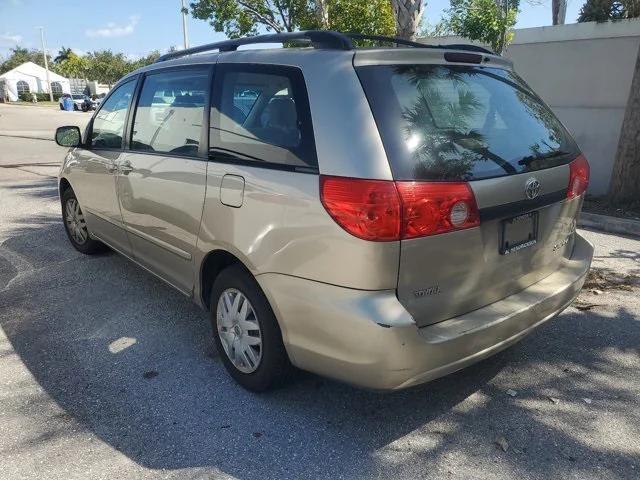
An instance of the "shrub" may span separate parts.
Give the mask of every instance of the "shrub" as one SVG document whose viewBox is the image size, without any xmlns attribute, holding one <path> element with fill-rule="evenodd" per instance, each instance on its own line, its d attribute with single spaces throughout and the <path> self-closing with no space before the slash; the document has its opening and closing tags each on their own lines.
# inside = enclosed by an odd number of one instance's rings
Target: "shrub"
<svg viewBox="0 0 640 480">
<path fill-rule="evenodd" d="M 49 93 L 39 92 L 35 94 L 38 102 L 45 101 L 50 101 Z M 19 96 L 20 100 L 27 102 L 32 102 L 32 93 L 20 93 Z M 58 101 L 62 94 L 53 93 L 54 101 Z"/>
</svg>

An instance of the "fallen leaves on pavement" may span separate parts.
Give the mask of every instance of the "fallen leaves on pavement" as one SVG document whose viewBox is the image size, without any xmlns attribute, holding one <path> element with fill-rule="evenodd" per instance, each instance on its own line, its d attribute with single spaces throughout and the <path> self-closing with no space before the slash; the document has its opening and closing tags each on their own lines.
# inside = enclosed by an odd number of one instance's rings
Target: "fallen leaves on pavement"
<svg viewBox="0 0 640 480">
<path fill-rule="evenodd" d="M 585 302 L 578 300 L 573 303 L 574 307 L 579 310 L 583 311 L 587 311 L 599 306 L 601 304 L 597 304 Z"/>
<path fill-rule="evenodd" d="M 622 274 L 609 272 L 598 269 L 591 269 L 588 274 L 583 287 L 584 290 L 589 290 L 595 294 L 600 294 L 609 289 L 628 290 L 626 291 L 632 290 L 634 286 L 640 286 L 640 276 L 633 274 Z"/>
</svg>

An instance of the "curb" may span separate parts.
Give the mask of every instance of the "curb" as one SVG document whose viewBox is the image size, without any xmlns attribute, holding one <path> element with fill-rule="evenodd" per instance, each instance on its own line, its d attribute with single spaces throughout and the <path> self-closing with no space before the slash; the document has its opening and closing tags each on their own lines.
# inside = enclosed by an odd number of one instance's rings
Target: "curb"
<svg viewBox="0 0 640 480">
<path fill-rule="evenodd" d="M 1 133 L 0 132 L 0 137 L 19 138 L 47 141 L 54 141 L 53 139 L 49 138 L 44 138 L 39 136 L 21 135 L 9 135 Z"/>
<path fill-rule="evenodd" d="M 578 222 L 578 227 L 588 228 L 605 232 L 640 237 L 640 221 L 636 220 L 619 218 L 610 216 L 583 212 L 581 212 Z"/>
<path fill-rule="evenodd" d="M 11 130 L 7 131 L 5 130 L 0 130 L 0 137 L 5 137 L 22 138 L 38 140 L 54 141 L 54 137 L 55 129 L 53 130 Z"/>
</svg>

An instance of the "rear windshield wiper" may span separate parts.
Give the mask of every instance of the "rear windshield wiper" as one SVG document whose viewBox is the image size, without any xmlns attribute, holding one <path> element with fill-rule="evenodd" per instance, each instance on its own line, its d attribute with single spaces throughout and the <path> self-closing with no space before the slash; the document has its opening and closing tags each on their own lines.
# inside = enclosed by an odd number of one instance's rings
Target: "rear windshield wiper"
<svg viewBox="0 0 640 480">
<path fill-rule="evenodd" d="M 556 150 L 554 151 L 548 152 L 544 154 L 527 156 L 518 161 L 518 164 L 524 166 L 529 166 L 532 162 L 542 160 L 546 160 L 559 157 L 565 156 L 571 153 L 561 150 Z"/>
</svg>

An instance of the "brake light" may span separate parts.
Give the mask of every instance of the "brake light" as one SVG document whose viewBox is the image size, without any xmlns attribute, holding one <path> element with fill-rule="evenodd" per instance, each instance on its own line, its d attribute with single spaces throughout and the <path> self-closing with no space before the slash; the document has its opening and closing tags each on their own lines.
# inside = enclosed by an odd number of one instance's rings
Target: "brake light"
<svg viewBox="0 0 640 480">
<path fill-rule="evenodd" d="M 479 213 L 473 192 L 467 182 L 399 182 L 338 177 L 320 176 L 320 190 L 321 200 L 326 210 L 337 223 L 348 232 L 359 238 L 374 241 L 389 241 L 433 235 L 478 226 L 480 222 Z"/>
<path fill-rule="evenodd" d="M 402 238 L 407 239 L 443 233 L 478 226 L 480 222 L 479 214 L 474 195 L 468 183 L 464 182 L 396 182 L 403 208 L 402 213 Z"/>
<path fill-rule="evenodd" d="M 588 186 L 590 175 L 590 166 L 584 155 L 580 155 L 569 164 L 570 168 L 570 176 L 567 191 L 567 198 L 569 199 L 574 198 L 584 193 Z"/>
<path fill-rule="evenodd" d="M 367 240 L 376 241 L 390 241 L 399 239 L 400 219 L 400 201 L 393 181 L 372 180 L 337 177 L 320 176 L 320 188 L 321 200 L 326 210 L 339 225 L 354 236 Z"/>
</svg>

